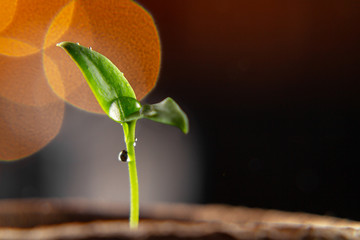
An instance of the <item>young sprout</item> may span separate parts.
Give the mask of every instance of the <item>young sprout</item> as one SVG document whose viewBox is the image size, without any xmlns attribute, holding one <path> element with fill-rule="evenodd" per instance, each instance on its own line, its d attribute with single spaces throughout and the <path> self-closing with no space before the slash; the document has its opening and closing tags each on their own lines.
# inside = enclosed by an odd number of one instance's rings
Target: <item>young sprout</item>
<svg viewBox="0 0 360 240">
<path fill-rule="evenodd" d="M 123 128 L 125 141 L 127 149 L 122 151 L 119 155 L 119 160 L 128 163 L 130 186 L 130 216 L 129 223 L 131 228 L 137 228 L 139 219 L 139 199 L 138 180 L 136 166 L 135 150 L 134 146 L 136 141 L 135 136 L 135 129 L 137 120 L 144 118 L 177 127 L 186 134 L 188 131 L 188 119 L 186 115 L 172 98 L 167 98 L 160 103 L 149 105 L 143 105 L 138 101 L 132 88 L 122 72 L 108 59 L 99 53 L 76 43 L 68 42 L 63 42 L 56 45 L 65 50 L 79 67 L 92 91 L 104 112 L 113 120 L 121 124 Z"/>
</svg>

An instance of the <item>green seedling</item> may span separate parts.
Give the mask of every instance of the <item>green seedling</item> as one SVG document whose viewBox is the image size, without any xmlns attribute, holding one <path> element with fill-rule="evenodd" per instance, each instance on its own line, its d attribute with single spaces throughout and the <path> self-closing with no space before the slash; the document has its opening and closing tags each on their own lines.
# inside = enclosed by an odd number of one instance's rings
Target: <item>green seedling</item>
<svg viewBox="0 0 360 240">
<path fill-rule="evenodd" d="M 97 52 L 76 43 L 67 42 L 63 42 L 56 45 L 65 50 L 79 67 L 92 91 L 104 112 L 113 120 L 121 124 L 123 128 L 125 141 L 127 150 L 123 150 L 119 155 L 119 160 L 123 161 L 128 163 L 130 186 L 130 214 L 129 223 L 131 228 L 137 228 L 139 220 L 139 199 L 138 180 L 136 166 L 135 150 L 134 146 L 135 142 L 135 129 L 137 120 L 144 118 L 158 122 L 178 127 L 185 135 L 188 131 L 188 120 L 186 115 L 172 98 L 167 98 L 160 103 L 149 105 L 142 105 L 136 98 L 134 91 L 122 73 L 109 59 Z"/>
</svg>

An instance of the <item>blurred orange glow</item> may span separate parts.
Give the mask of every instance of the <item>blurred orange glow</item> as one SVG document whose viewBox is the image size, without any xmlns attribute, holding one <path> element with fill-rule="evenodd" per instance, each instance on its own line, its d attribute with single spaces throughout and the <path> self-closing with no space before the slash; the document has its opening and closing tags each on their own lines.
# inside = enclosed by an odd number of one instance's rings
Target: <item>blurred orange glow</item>
<svg viewBox="0 0 360 240">
<path fill-rule="evenodd" d="M 28 106 L 15 103 L 0 98 L 0 128 L 1 132 L 0 141 L 0 159 L 5 160 L 13 160 L 25 157 L 37 151 L 47 145 L 58 133 L 61 127 L 64 111 L 64 104 L 60 101 L 55 102 L 42 106 Z"/>
<path fill-rule="evenodd" d="M 2 2 L 2 6 L 0 9 L 0 31 L 4 30 L 12 21 L 15 14 L 16 7 L 17 3 L 17 0 L 4 1 Z"/>
<path fill-rule="evenodd" d="M 133 87 L 138 98 L 143 98 L 155 85 L 159 71 L 160 63 L 160 41 L 152 18 L 145 10 L 132 1 L 128 0 L 107 1 L 95 0 L 64 0 L 54 1 L 40 0 L 24 1 L 2 0 L 0 7 L 0 130 L 0 159 L 5 160 L 19 159 L 35 152 L 42 148 L 56 136 L 61 127 L 64 110 L 64 100 L 75 106 L 88 111 L 99 113 L 103 113 L 77 67 L 61 49 L 56 47 L 56 43 L 63 41 L 72 41 L 88 46 L 108 57 L 125 75 Z"/>
<path fill-rule="evenodd" d="M 71 1 L 71 2 L 61 9 L 61 11 L 54 17 L 48 30 L 45 36 L 44 48 L 46 48 L 57 43 L 59 38 L 69 29 L 73 16 L 75 4 L 75 1 Z"/>
<path fill-rule="evenodd" d="M 21 41 L 15 39 L 0 37 L 0 50 L 1 54 L 16 57 L 20 57 L 30 55 L 35 53 L 41 50 L 31 45 Z"/>
</svg>

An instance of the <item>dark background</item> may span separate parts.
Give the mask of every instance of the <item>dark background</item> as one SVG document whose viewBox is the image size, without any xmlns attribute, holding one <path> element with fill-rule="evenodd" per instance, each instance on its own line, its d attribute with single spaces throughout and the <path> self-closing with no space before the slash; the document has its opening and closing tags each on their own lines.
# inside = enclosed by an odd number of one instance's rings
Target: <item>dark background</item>
<svg viewBox="0 0 360 240">
<path fill-rule="evenodd" d="M 162 46 L 162 65 L 159 82 L 155 92 L 173 96 L 190 114 L 190 122 L 195 119 L 201 134 L 200 146 L 202 153 L 202 163 L 205 170 L 201 203 L 222 203 L 326 214 L 360 220 L 359 171 L 359 110 L 360 16 L 360 3 L 356 1 L 249 1 L 230 0 L 220 1 L 197 0 L 138 0 L 153 16 L 159 30 Z"/>
<path fill-rule="evenodd" d="M 302 211 L 360 220 L 359 176 L 359 105 L 360 21 L 360 2 L 343 0 L 302 1 L 182 0 L 138 0 L 152 15 L 158 28 L 162 45 L 162 63 L 157 87 L 145 100 L 151 103 L 159 101 L 168 96 L 173 97 L 188 114 L 190 119 L 190 132 L 187 138 L 197 140 L 193 143 L 200 154 L 195 164 L 201 164 L 202 173 L 196 203 L 219 203 L 294 211 Z M 54 165 L 51 161 L 45 159 L 44 151 L 23 160 L 12 163 L 1 163 L 0 170 L 2 180 L 0 198 L 37 197 L 49 197 L 44 180 L 40 174 L 45 164 Z M 69 169 L 62 164 L 63 159 L 59 159 L 57 167 L 70 175 Z M 73 148 L 71 141 L 64 141 L 65 149 Z M 161 175 L 151 171 L 150 176 Z M 107 172 L 99 177 L 107 176 Z"/>
</svg>

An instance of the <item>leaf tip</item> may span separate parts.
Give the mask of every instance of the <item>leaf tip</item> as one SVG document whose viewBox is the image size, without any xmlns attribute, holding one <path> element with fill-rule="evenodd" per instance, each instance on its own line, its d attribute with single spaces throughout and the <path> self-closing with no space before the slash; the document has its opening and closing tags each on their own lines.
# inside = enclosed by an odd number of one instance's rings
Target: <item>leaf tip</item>
<svg viewBox="0 0 360 240">
<path fill-rule="evenodd" d="M 80 44 L 79 43 L 75 43 L 67 41 L 62 41 L 64 42 L 57 43 L 56 46 L 59 47 L 60 47 L 66 50 L 69 49 L 74 48 L 76 46 L 80 46 Z"/>
<path fill-rule="evenodd" d="M 65 46 L 66 45 L 70 43 L 71 42 L 67 42 L 66 41 L 58 43 L 55 45 L 58 47 L 64 48 Z"/>
<path fill-rule="evenodd" d="M 188 134 L 189 130 L 189 126 L 188 119 L 185 113 L 184 112 L 183 121 L 181 124 L 180 123 L 178 127 L 184 134 Z"/>
<path fill-rule="evenodd" d="M 188 120 L 186 117 L 186 121 L 182 129 L 181 129 L 184 134 L 188 134 L 189 130 L 189 125 Z"/>
</svg>

